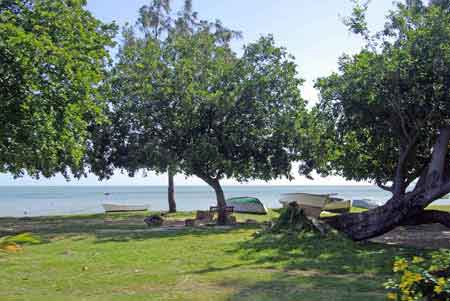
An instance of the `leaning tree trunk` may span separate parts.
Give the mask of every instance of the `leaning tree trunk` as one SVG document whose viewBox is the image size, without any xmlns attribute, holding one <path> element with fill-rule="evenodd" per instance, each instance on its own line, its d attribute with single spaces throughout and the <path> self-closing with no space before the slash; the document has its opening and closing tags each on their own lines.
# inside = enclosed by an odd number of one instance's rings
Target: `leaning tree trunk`
<svg viewBox="0 0 450 301">
<path fill-rule="evenodd" d="M 226 202 L 223 190 L 218 180 L 215 180 L 210 183 L 216 194 L 217 203 L 218 211 L 218 223 L 219 225 L 223 225 L 227 224 L 226 206 Z"/>
<path fill-rule="evenodd" d="M 413 191 L 406 193 L 403 192 L 397 193 L 394 188 L 394 196 L 383 206 L 362 213 L 354 214 L 347 214 L 326 218 L 325 221 L 354 240 L 362 240 L 372 238 L 383 234 L 401 225 L 406 225 L 430 223 L 440 223 L 446 226 L 450 226 L 450 213 L 434 211 L 427 211 L 424 209 L 434 201 L 442 197 L 450 192 L 450 171 L 446 164 L 446 159 L 448 152 L 450 136 L 450 126 L 441 130 L 434 146 L 430 162 L 424 172 L 419 179 Z M 399 178 L 402 180 L 397 183 L 402 183 L 403 178 Z"/>
<path fill-rule="evenodd" d="M 346 214 L 323 219 L 332 227 L 344 233 L 352 239 L 357 241 L 372 238 L 383 234 L 401 225 L 413 225 L 433 223 L 440 223 L 446 226 L 450 227 L 450 214 L 445 212 L 433 211 L 426 211 L 425 207 L 441 196 L 437 196 L 438 191 L 421 193 L 413 192 L 407 194 L 400 198 L 392 198 L 384 205 L 366 212 L 355 214 Z"/>
<path fill-rule="evenodd" d="M 174 174 L 171 168 L 169 168 L 168 171 L 168 199 L 169 211 L 170 213 L 174 213 L 177 211 L 176 206 L 175 196 L 174 183 Z"/>
</svg>

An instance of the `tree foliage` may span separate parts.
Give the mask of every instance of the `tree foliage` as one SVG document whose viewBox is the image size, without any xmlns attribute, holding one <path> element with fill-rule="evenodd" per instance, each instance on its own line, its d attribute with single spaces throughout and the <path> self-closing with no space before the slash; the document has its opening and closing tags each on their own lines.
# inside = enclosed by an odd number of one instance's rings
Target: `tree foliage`
<svg viewBox="0 0 450 301">
<path fill-rule="evenodd" d="M 411 219 L 425 220 L 419 216 L 427 205 L 450 191 L 450 158 L 448 154 L 448 142 L 450 127 L 450 1 L 433 1 L 429 4 L 417 0 L 399 4 L 389 13 L 384 29 L 373 35 L 366 29 L 363 16 L 365 10 L 357 9 L 358 14 L 347 23 L 352 31 L 363 34 L 367 41 L 367 46 L 355 55 L 343 55 L 339 61 L 339 72 L 317 80 L 316 87 L 320 89 L 321 97 L 317 112 L 324 122 L 323 133 L 335 145 L 329 153 L 325 170 L 330 169 L 350 180 L 368 180 L 376 183 L 382 188 L 393 193 L 393 198 L 383 208 L 344 221 L 345 215 L 341 220 L 341 226 L 359 238 L 370 237 L 388 230 L 398 224 Z M 429 212 L 428 217 L 434 216 Z"/>
<path fill-rule="evenodd" d="M 231 50 L 231 41 L 240 34 L 223 26 L 220 21 L 212 22 L 200 20 L 192 10 L 191 3 L 187 1 L 185 7 L 174 20 L 164 17 L 165 30 L 153 27 L 147 30 L 141 20 L 147 20 L 147 8 L 141 9 L 140 33 L 136 33 L 136 28 L 128 27 L 124 30 L 124 43 L 119 52 L 117 64 L 112 73 L 113 96 L 111 104 L 112 127 L 99 130 L 99 140 L 94 153 L 94 160 L 98 173 L 110 173 L 116 168 L 122 168 L 132 174 L 138 170 L 166 171 L 170 162 L 176 162 L 178 168 L 187 176 L 197 175 L 218 192 L 219 208 L 224 206 L 223 192 L 218 181 L 224 178 L 233 178 L 243 181 L 256 178 L 267 180 L 283 176 L 291 177 L 291 162 L 299 158 L 299 130 L 306 121 L 305 101 L 301 98 L 299 88 L 303 81 L 298 76 L 293 58 L 282 48 L 276 46 L 272 36 L 264 37 L 246 47 L 241 57 Z"/>
<path fill-rule="evenodd" d="M 317 85 L 321 93 L 320 110 L 336 129 L 336 150 L 332 162 L 338 173 L 352 180 L 371 180 L 383 184 L 394 181 L 399 163 L 403 176 L 402 185 L 403 189 L 418 178 L 431 159 L 432 148 L 436 138 L 442 128 L 448 125 L 450 114 L 450 79 L 448 75 L 450 66 L 450 13 L 437 4 L 426 6 L 420 1 L 410 1 L 410 5 L 399 4 L 397 10 L 391 12 L 384 30 L 373 38 L 372 44 L 380 45 L 374 50 L 370 46 L 353 56 L 343 55 L 339 61 L 339 72 L 318 80 Z"/>
<path fill-rule="evenodd" d="M 113 45 L 112 38 L 115 33 L 115 25 L 105 24 L 94 18 L 84 7 L 87 1 L 75 0 L 1 0 L 0 6 L 0 172 L 10 172 L 16 176 L 21 176 L 26 172 L 30 175 L 37 177 L 41 175 L 48 177 L 60 172 L 67 177 L 69 171 L 78 176 L 83 170 L 83 158 L 86 148 L 86 142 L 89 136 L 88 125 L 104 120 L 102 112 L 103 103 L 100 91 L 108 62 L 107 47 Z"/>
</svg>

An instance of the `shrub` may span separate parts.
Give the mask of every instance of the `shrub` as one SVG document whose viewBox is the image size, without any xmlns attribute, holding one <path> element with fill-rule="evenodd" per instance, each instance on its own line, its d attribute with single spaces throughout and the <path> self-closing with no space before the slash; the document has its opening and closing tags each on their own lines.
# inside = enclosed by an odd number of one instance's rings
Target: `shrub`
<svg viewBox="0 0 450 301">
<path fill-rule="evenodd" d="M 8 236 L 0 237 L 0 251 L 11 252 L 17 252 L 22 250 L 22 249 L 21 245 L 28 244 L 37 244 L 41 243 L 41 238 L 30 233 L 23 233 L 13 236 Z"/>
<path fill-rule="evenodd" d="M 394 263 L 393 270 L 395 277 L 389 280 L 385 285 L 389 291 L 387 299 L 401 301 L 426 300 L 441 301 L 450 300 L 450 250 L 440 250 L 442 251 L 433 252 L 429 258 L 424 258 L 415 256 L 411 259 L 401 258 L 396 258 Z"/>
</svg>

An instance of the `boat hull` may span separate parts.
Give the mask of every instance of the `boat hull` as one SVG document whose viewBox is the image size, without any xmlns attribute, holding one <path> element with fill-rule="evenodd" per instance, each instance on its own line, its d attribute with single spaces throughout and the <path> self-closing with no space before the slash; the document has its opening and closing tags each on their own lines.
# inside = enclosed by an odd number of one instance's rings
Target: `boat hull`
<svg viewBox="0 0 450 301">
<path fill-rule="evenodd" d="M 255 198 L 243 197 L 241 198 L 234 198 L 226 200 L 227 207 L 228 206 L 229 206 L 233 207 L 233 211 L 237 213 L 254 214 L 258 214 L 263 215 L 267 214 L 267 210 L 260 200 L 259 200 Z M 250 201 L 245 201 L 247 200 L 252 200 Z"/>
<path fill-rule="evenodd" d="M 150 206 L 144 205 L 128 205 L 110 204 L 102 204 L 103 208 L 104 208 L 105 212 L 130 212 L 147 211 L 149 207 Z"/>
<path fill-rule="evenodd" d="M 313 217 L 320 217 L 321 211 L 326 211 L 334 213 L 342 213 L 349 212 L 351 207 L 351 201 L 345 201 L 341 199 L 335 197 L 331 194 L 321 195 L 316 194 L 300 193 L 292 193 L 288 194 L 283 194 L 283 198 L 279 201 L 285 209 L 290 203 L 295 203 L 304 210 L 305 215 Z"/>
<path fill-rule="evenodd" d="M 322 208 L 327 204 L 331 202 L 330 195 L 319 195 L 304 193 L 290 193 L 286 194 L 283 194 L 283 198 L 278 201 L 284 206 L 282 207 L 287 207 L 290 203 L 294 202 L 301 206 L 305 206 L 317 208 Z"/>
</svg>

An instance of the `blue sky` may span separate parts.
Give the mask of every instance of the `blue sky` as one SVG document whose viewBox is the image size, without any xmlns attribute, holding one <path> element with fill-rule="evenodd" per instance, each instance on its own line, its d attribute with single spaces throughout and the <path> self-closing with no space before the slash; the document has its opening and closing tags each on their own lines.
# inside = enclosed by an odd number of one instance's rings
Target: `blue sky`
<svg viewBox="0 0 450 301">
<path fill-rule="evenodd" d="M 235 44 L 238 53 L 243 44 L 254 41 L 262 35 L 273 34 L 278 45 L 287 48 L 289 52 L 295 56 L 299 72 L 306 82 L 302 90 L 304 97 L 314 103 L 317 99 L 317 93 L 313 87 L 314 80 L 321 76 L 325 76 L 336 70 L 338 57 L 345 53 L 351 54 L 359 50 L 362 45 L 362 39 L 350 34 L 342 23 L 342 17 L 350 15 L 352 5 L 350 0 L 194 0 L 194 10 L 198 11 L 201 18 L 211 20 L 220 19 L 226 26 L 243 32 L 243 39 Z M 152 174 L 147 177 L 138 176 L 133 178 L 118 173 L 109 182 L 99 183 L 94 175 L 80 181 L 72 181 L 68 183 L 60 176 L 51 179 L 33 180 L 27 177 L 15 180 L 10 175 L 0 174 L 0 185 L 22 185 L 26 184 L 49 185 L 79 184 L 90 185 L 102 184 L 111 185 L 166 185 L 166 179 L 165 175 L 157 176 Z M 127 22 L 134 24 L 136 20 L 138 9 L 149 2 L 148 0 L 88 0 L 88 9 L 98 18 L 106 22 L 116 21 L 121 26 Z M 369 24 L 372 29 L 379 29 L 383 26 L 386 13 L 393 7 L 392 0 L 376 0 L 371 3 L 369 11 Z M 270 184 L 294 184 L 299 185 L 312 184 L 324 185 L 353 184 L 336 177 L 322 179 L 317 177 L 314 182 L 298 176 L 295 181 L 290 183 L 285 180 L 274 181 Z M 175 181 L 180 185 L 203 185 L 202 180 L 178 176 Z M 175 0 L 174 7 L 179 7 L 183 1 Z M 237 184 L 232 180 L 225 180 L 224 184 Z M 249 184 L 266 184 L 258 181 Z"/>
</svg>

